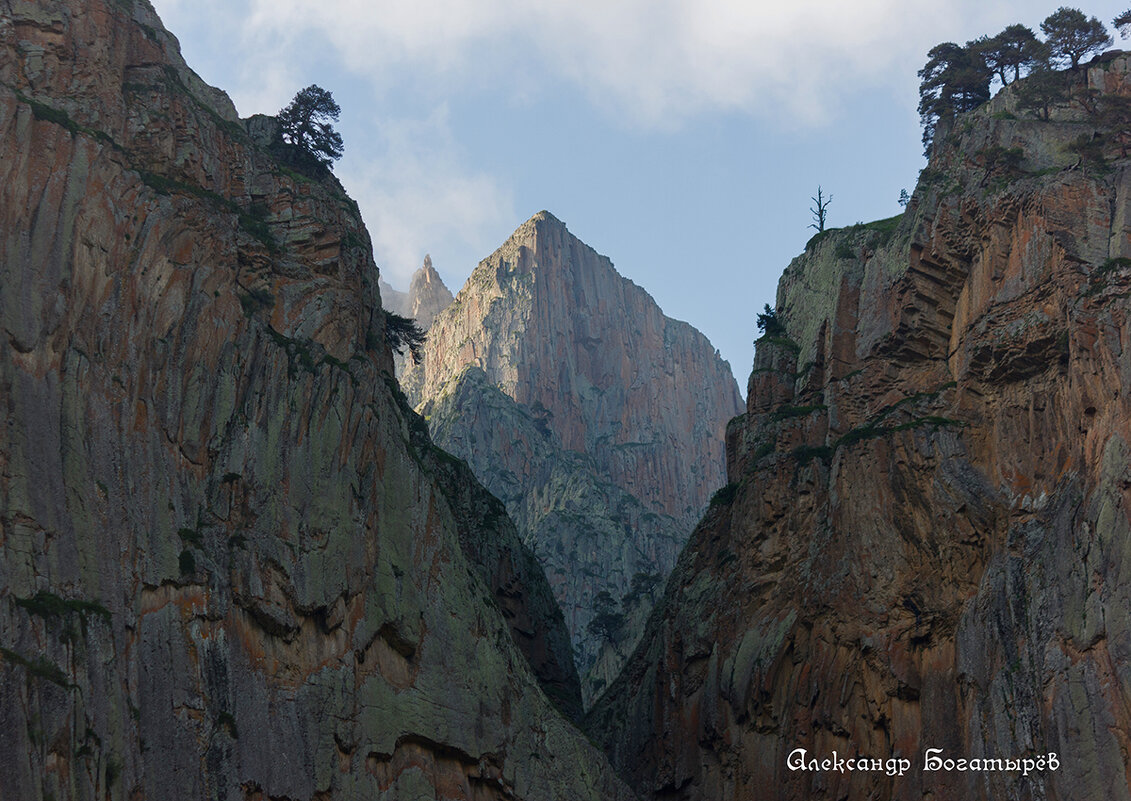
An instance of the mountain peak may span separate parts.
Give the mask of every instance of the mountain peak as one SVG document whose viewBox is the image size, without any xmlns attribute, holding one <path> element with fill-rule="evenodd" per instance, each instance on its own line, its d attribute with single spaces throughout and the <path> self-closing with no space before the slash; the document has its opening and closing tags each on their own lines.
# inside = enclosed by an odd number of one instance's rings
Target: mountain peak
<svg viewBox="0 0 1131 801">
<path fill-rule="evenodd" d="M 533 215 L 527 222 L 537 222 L 546 221 L 559 224 L 564 227 L 565 223 L 547 210 L 543 209 Z"/>
<path fill-rule="evenodd" d="M 437 315 L 453 302 L 453 295 L 433 266 L 430 255 L 425 254 L 422 266 L 413 274 L 408 295 L 409 314 L 417 321 L 420 326 L 426 329 L 431 325 Z"/>
<path fill-rule="evenodd" d="M 423 265 L 412 274 L 408 293 L 396 290 L 382 279 L 380 285 L 383 306 L 386 310 L 400 315 L 414 318 L 421 327 L 427 330 L 437 315 L 453 301 L 454 297 L 434 267 L 430 255 L 425 254 Z"/>
<path fill-rule="evenodd" d="M 413 275 L 411 281 L 411 286 L 415 286 L 419 283 L 433 283 L 437 282 L 443 286 L 442 280 L 433 265 L 430 254 L 426 254 L 421 267 L 416 270 Z"/>
<path fill-rule="evenodd" d="M 547 210 L 541 210 L 533 215 L 525 222 L 519 225 L 500 249 L 504 249 L 512 243 L 525 243 L 528 238 L 539 232 L 553 231 L 559 233 L 563 233 L 573 236 L 569 231 L 565 223 Z"/>
<path fill-rule="evenodd" d="M 539 404 L 553 413 L 553 427 L 568 450 L 590 453 L 617 486 L 636 494 L 651 510 L 672 516 L 692 528 L 713 490 L 725 482 L 723 441 L 726 422 L 741 411 L 741 398 L 729 369 L 704 336 L 689 325 L 667 318 L 646 291 L 617 273 L 611 261 L 571 233 L 561 221 L 543 209 L 520 226 L 497 251 L 479 264 L 460 292 L 460 306 L 436 318 L 430 330 L 423 363 L 405 383 L 405 391 L 416 405 L 431 398 L 466 364 L 476 364 L 513 399 L 532 408 Z M 692 459 L 668 447 L 671 442 L 700 442 L 702 450 Z"/>
<path fill-rule="evenodd" d="M 533 271 L 536 267 L 560 267 L 580 263 L 588 266 L 603 262 L 612 270 L 612 262 L 606 257 L 598 253 L 569 230 L 564 222 L 546 210 L 541 210 L 519 225 L 501 246 L 488 257 L 480 262 L 473 275 L 485 270 L 492 272 L 499 264 L 505 264 L 509 270 L 525 273 Z"/>
</svg>

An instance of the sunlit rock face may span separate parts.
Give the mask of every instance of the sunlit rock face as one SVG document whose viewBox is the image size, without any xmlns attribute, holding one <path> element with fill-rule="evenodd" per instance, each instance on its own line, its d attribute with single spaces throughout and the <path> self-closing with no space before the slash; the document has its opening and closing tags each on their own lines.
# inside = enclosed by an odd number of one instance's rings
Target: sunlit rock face
<svg viewBox="0 0 1131 801">
<path fill-rule="evenodd" d="M 401 378 L 408 394 L 425 416 L 438 443 L 467 461 L 487 488 L 505 502 L 521 534 L 543 563 L 569 626 L 587 702 L 608 685 L 635 644 L 664 579 L 712 492 L 724 483 L 724 432 L 727 421 L 741 411 L 741 399 L 729 367 L 703 335 L 687 324 L 667 318 L 644 290 L 617 274 L 610 261 L 579 240 L 548 212 L 541 212 L 519 227 L 506 243 L 476 268 L 454 301 L 430 325 L 422 366 L 410 367 Z"/>
<path fill-rule="evenodd" d="M 741 399 L 728 366 L 702 334 L 687 324 L 667 318 L 644 290 L 617 274 L 610 261 L 572 235 L 561 221 L 542 211 L 517 229 L 508 241 L 476 268 L 454 301 L 431 325 L 423 366 L 404 380 L 410 399 L 417 404 L 432 397 L 466 365 L 477 366 L 509 396 L 528 407 L 549 410 L 548 424 L 567 449 L 592 455 L 599 469 L 652 510 L 694 524 L 714 490 L 723 483 L 724 432 L 727 422 L 741 410 Z"/>
<path fill-rule="evenodd" d="M 433 266 L 430 255 L 426 255 L 423 264 L 411 277 L 409 292 L 400 292 L 382 280 L 379 285 L 384 308 L 399 315 L 413 318 L 423 330 L 427 330 L 437 315 L 453 302 L 453 296 Z"/>
<path fill-rule="evenodd" d="M 631 798 L 604 758 L 557 710 L 576 713 L 581 701 L 564 623 L 540 569 L 502 510 L 461 464 L 434 447 L 395 386 L 369 239 L 353 202 L 328 172 L 298 173 L 279 162 L 270 118 L 240 121 L 228 98 L 193 75 L 145 0 L 20 1 L 0 12 L 0 575 L 0 797 L 7 799 L 209 799 Z"/>
<path fill-rule="evenodd" d="M 1115 53 L 1071 74 L 1073 99 L 1054 106 L 1048 122 L 1018 108 L 1015 87 L 938 134 L 930 162 L 902 218 L 819 234 L 785 272 L 778 291 L 778 324 L 757 346 L 746 413 L 728 428 L 728 489 L 717 496 L 683 553 L 636 654 L 587 720 L 590 731 L 647 797 L 669 799 L 921 799 L 1128 798 L 1126 731 L 1131 688 L 1130 496 L 1131 346 L 1131 181 L 1122 128 L 1110 127 L 1110 110 L 1131 93 L 1129 58 Z M 911 758 L 914 768 L 900 776 L 881 771 L 791 770 L 788 755 L 800 747 L 808 753 Z M 923 770 L 928 749 L 942 749 L 949 758 L 986 759 L 1059 755 L 1056 771 Z"/>
</svg>

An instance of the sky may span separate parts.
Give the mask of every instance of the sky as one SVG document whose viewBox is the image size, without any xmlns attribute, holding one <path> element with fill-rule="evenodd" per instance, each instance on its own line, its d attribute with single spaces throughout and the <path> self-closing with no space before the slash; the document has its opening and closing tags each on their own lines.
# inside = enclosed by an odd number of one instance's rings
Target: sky
<svg viewBox="0 0 1131 801">
<path fill-rule="evenodd" d="M 167 28 L 178 37 L 186 60 L 206 81 L 227 91 L 242 116 L 278 113 L 302 87 L 315 83 L 332 92 L 340 107 L 345 154 L 333 170 L 361 209 L 384 280 L 403 291 L 426 253 L 454 294 L 475 267 L 528 218 L 545 208 L 654 297 L 666 314 L 701 329 L 729 362 L 743 391 L 752 364 L 756 312 L 775 299 L 777 279 L 813 233 L 811 208 L 818 186 L 829 196 L 828 228 L 897 215 L 900 189 L 912 192 L 923 160 L 916 75 L 934 44 L 992 35 L 1016 21 L 1036 30 L 1055 4 L 977 0 L 515 0 L 151 0 Z M 1079 6 L 1108 25 L 1131 1 Z"/>
</svg>

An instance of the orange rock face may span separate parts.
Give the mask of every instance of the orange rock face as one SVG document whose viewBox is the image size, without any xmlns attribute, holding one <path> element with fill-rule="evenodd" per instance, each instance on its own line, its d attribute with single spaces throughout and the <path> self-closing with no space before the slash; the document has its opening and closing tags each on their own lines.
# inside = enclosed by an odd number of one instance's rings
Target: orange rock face
<svg viewBox="0 0 1131 801">
<path fill-rule="evenodd" d="M 725 423 L 741 409 L 741 399 L 729 368 L 704 336 L 687 324 L 667 318 L 644 290 L 617 274 L 609 261 L 576 238 L 554 216 L 542 211 L 518 229 L 504 245 L 478 266 L 454 301 L 430 327 L 423 368 L 405 376 L 406 391 L 415 404 L 435 397 L 444 384 L 469 364 L 480 368 L 508 395 L 530 408 L 545 408 L 552 413 L 549 423 L 566 449 L 590 454 L 615 483 L 657 511 L 693 525 L 712 493 L 723 483 Z"/>
<path fill-rule="evenodd" d="M 1130 61 L 1118 54 L 1072 74 L 1073 96 L 1042 121 L 1019 110 L 1013 88 L 939 135 L 931 161 L 903 218 L 824 234 L 789 266 L 779 285 L 778 312 L 786 331 L 758 344 L 747 411 L 728 427 L 728 490 L 712 505 L 684 552 L 636 654 L 587 720 L 590 730 L 647 797 L 670 799 L 870 799 L 1131 798 L 1126 736 L 1131 698 L 1131 424 L 1131 305 L 1131 176 L 1117 132 L 1103 122 L 1104 96 L 1131 96 Z M 822 759 L 830 755 L 909 759 L 907 771 L 792 769 L 789 755 L 799 749 Z M 1035 758 L 1056 753 L 1057 770 L 986 769 L 982 760 Z M 977 770 L 927 770 L 931 748 L 952 759 L 979 760 Z M 1101 156 L 1080 154 L 1080 141 L 1095 143 Z"/>
<path fill-rule="evenodd" d="M 580 697 L 564 624 L 543 576 L 502 509 L 457 462 L 437 450 L 395 386 L 369 240 L 355 205 L 328 171 L 288 169 L 268 118 L 238 119 L 228 99 L 193 74 L 145 0 L 17 1 L 0 10 L 0 623 L 0 799 L 162 799 L 631 798 L 602 755 L 557 711 L 579 709 Z"/>
<path fill-rule="evenodd" d="M 658 588 L 709 497 L 724 481 L 724 425 L 742 407 L 729 367 L 703 335 L 685 323 L 667 318 L 646 292 L 616 273 L 610 261 L 581 242 L 548 212 L 539 212 L 475 270 L 455 300 L 431 323 L 422 366 L 408 369 L 400 378 L 418 410 L 425 414 L 438 444 L 466 460 L 486 487 L 504 501 L 522 536 L 544 566 L 569 627 L 586 703 L 604 688 L 635 645 Z M 438 282 L 422 270 L 413 281 L 414 293 Z"/>
</svg>

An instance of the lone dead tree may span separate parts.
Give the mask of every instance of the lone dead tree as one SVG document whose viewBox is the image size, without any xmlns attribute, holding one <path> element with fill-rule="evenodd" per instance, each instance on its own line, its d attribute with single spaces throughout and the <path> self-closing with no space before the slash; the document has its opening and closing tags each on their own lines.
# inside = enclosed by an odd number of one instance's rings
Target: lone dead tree
<svg viewBox="0 0 1131 801">
<path fill-rule="evenodd" d="M 823 194 L 821 186 L 819 184 L 817 196 L 810 198 L 816 204 L 810 210 L 813 215 L 814 222 L 808 226 L 814 228 L 820 233 L 824 231 L 826 222 L 827 208 L 833 197 L 830 193 L 826 198 Z"/>
</svg>

